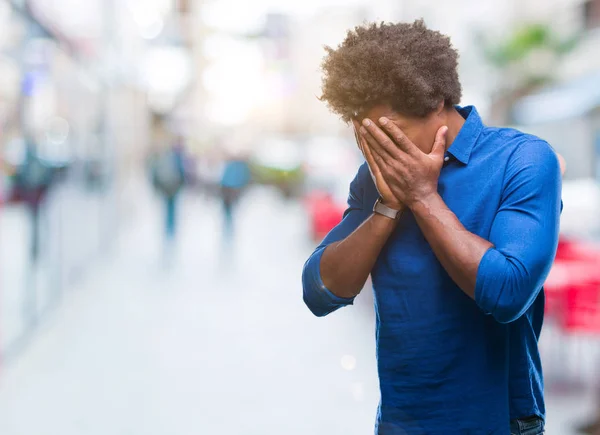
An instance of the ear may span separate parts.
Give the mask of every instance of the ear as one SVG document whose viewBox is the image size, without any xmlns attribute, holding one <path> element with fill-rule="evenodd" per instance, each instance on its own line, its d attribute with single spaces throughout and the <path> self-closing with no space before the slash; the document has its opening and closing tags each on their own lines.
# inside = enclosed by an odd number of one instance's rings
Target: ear
<svg viewBox="0 0 600 435">
<path fill-rule="evenodd" d="M 445 101 L 443 100 L 439 102 L 435 110 L 436 115 L 441 115 L 445 108 Z"/>
</svg>

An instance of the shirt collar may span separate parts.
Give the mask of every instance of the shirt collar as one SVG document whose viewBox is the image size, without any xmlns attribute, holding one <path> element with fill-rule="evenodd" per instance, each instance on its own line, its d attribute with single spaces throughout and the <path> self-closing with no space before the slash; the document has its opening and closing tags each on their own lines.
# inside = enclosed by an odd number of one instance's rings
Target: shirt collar
<svg viewBox="0 0 600 435">
<path fill-rule="evenodd" d="M 456 106 L 456 108 L 461 115 L 465 118 L 465 122 L 451 145 L 447 151 L 463 164 L 467 164 L 469 160 L 471 152 L 484 126 L 475 106 L 466 106 L 464 107 Z"/>
</svg>

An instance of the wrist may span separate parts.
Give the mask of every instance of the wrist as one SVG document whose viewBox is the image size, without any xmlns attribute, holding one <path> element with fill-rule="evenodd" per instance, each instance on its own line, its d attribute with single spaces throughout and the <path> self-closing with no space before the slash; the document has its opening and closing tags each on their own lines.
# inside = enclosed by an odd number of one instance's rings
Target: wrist
<svg viewBox="0 0 600 435">
<path fill-rule="evenodd" d="M 399 211 L 404 211 L 407 207 L 402 203 L 396 200 L 389 200 L 382 198 L 381 197 L 380 203 L 394 210 Z"/>
<path fill-rule="evenodd" d="M 408 207 L 415 215 L 427 213 L 441 200 L 441 196 L 436 192 L 434 192 L 427 196 L 422 197 L 417 199 L 409 204 Z"/>
<path fill-rule="evenodd" d="M 374 212 L 369 220 L 370 232 L 375 238 L 387 238 L 394 230 L 398 224 L 398 220 L 389 218 L 380 214 Z"/>
</svg>

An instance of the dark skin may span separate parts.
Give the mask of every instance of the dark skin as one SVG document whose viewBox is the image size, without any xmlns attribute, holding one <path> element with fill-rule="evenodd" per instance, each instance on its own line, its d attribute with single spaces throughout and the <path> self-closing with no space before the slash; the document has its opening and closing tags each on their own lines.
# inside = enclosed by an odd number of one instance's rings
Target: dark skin
<svg viewBox="0 0 600 435">
<path fill-rule="evenodd" d="M 474 299 L 475 283 L 479 264 L 486 251 L 493 246 L 490 242 L 466 230 L 437 192 L 438 179 L 443 163 L 445 151 L 456 137 L 465 121 L 453 107 L 440 106 L 425 118 L 413 118 L 400 115 L 385 105 L 377 106 L 362 116 L 362 126 L 358 119 L 353 122 L 359 147 L 364 155 L 384 204 L 396 210 L 410 209 L 437 258 L 453 280 L 468 295 Z M 361 291 L 385 243 L 396 227 L 396 221 L 373 213 L 361 226 L 345 239 L 327 246 L 321 260 L 321 276 L 326 287 L 340 297 L 354 297 Z M 565 161 L 559 156 L 563 173 Z M 371 120 L 378 119 L 379 127 Z"/>
<path fill-rule="evenodd" d="M 388 185 L 394 197 L 411 210 L 422 232 L 438 259 L 455 283 L 471 298 L 475 298 L 475 286 L 478 268 L 481 260 L 486 251 L 493 246 L 490 242 L 466 230 L 455 215 L 446 205 L 437 190 L 439 175 L 443 165 L 449 128 L 445 123 L 452 122 L 458 127 L 458 117 L 462 118 L 455 109 L 441 106 L 435 111 L 429 124 L 430 130 L 437 129 L 432 147 L 428 150 L 424 140 L 419 148 L 396 123 L 384 116 L 377 119 L 381 128 L 368 118 L 363 119 L 359 132 L 366 141 L 374 166 Z"/>
<path fill-rule="evenodd" d="M 372 214 L 362 225 L 346 238 L 338 242 L 333 243 L 326 248 L 321 259 L 320 267 L 321 271 L 321 277 L 325 286 L 338 297 L 350 298 L 356 296 L 362 289 L 385 243 L 396 227 L 396 221 L 378 214 Z"/>
<path fill-rule="evenodd" d="M 362 289 L 385 243 L 396 227 L 396 221 L 374 213 L 356 230 L 344 240 L 328 245 L 321 259 L 321 276 L 325 286 L 337 296 L 350 298 L 356 296 Z M 396 113 L 387 105 L 378 105 L 364 114 L 364 121 L 385 116 L 410 134 L 412 139 L 422 147 L 423 161 L 411 163 L 421 171 L 414 174 L 417 179 L 428 178 L 431 182 L 423 184 L 416 183 L 420 188 L 413 190 L 412 195 L 417 197 L 428 196 L 433 186 L 437 191 L 437 180 L 443 161 L 443 153 L 447 137 L 453 140 L 465 121 L 453 108 L 455 114 L 441 106 L 425 118 L 414 118 L 404 117 Z M 353 123 L 358 144 L 366 160 L 383 203 L 392 209 L 399 210 L 405 209 L 408 203 L 415 202 L 397 191 L 403 187 L 391 175 L 397 162 L 393 166 L 390 158 L 390 165 L 385 165 L 376 150 L 383 151 L 382 147 L 376 147 L 377 142 L 368 130 L 362 128 L 357 118 Z M 430 152 L 432 147 L 441 152 L 441 161 L 438 168 L 437 154 L 430 157 L 423 151 Z M 380 137 L 380 133 L 386 135 L 378 128 L 375 137 Z"/>
<path fill-rule="evenodd" d="M 453 125 L 456 129 L 458 112 L 452 107 L 448 108 L 441 106 L 432 115 L 441 125 L 432 122 L 430 126 L 438 128 L 434 144 L 430 150 L 418 145 L 394 122 L 384 115 L 378 119 L 379 126 L 369 118 L 364 118 L 359 132 L 366 140 L 372 159 L 372 163 L 385 181 L 396 199 L 411 210 L 422 232 L 439 261 L 456 284 L 469 296 L 474 299 L 477 274 L 480 262 L 486 252 L 493 244 L 481 237 L 466 230 L 456 216 L 447 206 L 437 191 L 438 178 L 443 164 L 447 141 L 445 136 Z M 565 164 L 561 156 L 561 167 Z"/>
<path fill-rule="evenodd" d="M 377 259 L 381 250 L 396 227 L 397 221 L 388 218 L 374 213 L 350 235 L 341 241 L 333 243 L 326 248 L 321 259 L 320 267 L 322 280 L 326 287 L 335 294 L 340 297 L 350 298 L 356 296 L 362 289 Z M 394 197 L 390 188 L 381 178 L 377 188 L 384 198 L 383 203 L 396 210 L 402 208 Z M 357 128 L 355 128 L 355 136 L 359 147 L 365 157 L 369 151 L 365 141 L 359 136 Z"/>
</svg>

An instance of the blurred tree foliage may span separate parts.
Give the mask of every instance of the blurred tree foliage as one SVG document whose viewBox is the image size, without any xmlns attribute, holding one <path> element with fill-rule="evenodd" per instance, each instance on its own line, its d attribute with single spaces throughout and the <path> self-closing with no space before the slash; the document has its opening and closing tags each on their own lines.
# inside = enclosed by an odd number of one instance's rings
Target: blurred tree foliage
<svg viewBox="0 0 600 435">
<path fill-rule="evenodd" d="M 567 36 L 560 35 L 548 24 L 534 23 L 520 26 L 502 39 L 490 41 L 481 34 L 477 38 L 481 42 L 485 59 L 499 74 L 499 85 L 492 96 L 492 116 L 497 123 L 506 123 L 511 121 L 509 114 L 514 103 L 520 98 L 553 81 L 557 67 L 562 58 L 576 47 L 580 39 L 578 34 Z"/>
<path fill-rule="evenodd" d="M 486 52 L 486 56 L 490 63 L 499 68 L 504 68 L 508 66 L 512 63 L 522 61 L 535 50 L 540 49 L 549 49 L 559 55 L 565 54 L 571 51 L 576 45 L 578 41 L 578 36 L 574 36 L 562 38 L 558 37 L 547 24 L 530 24 L 517 29 L 505 39 L 496 44 L 486 44 L 485 48 Z"/>
</svg>

